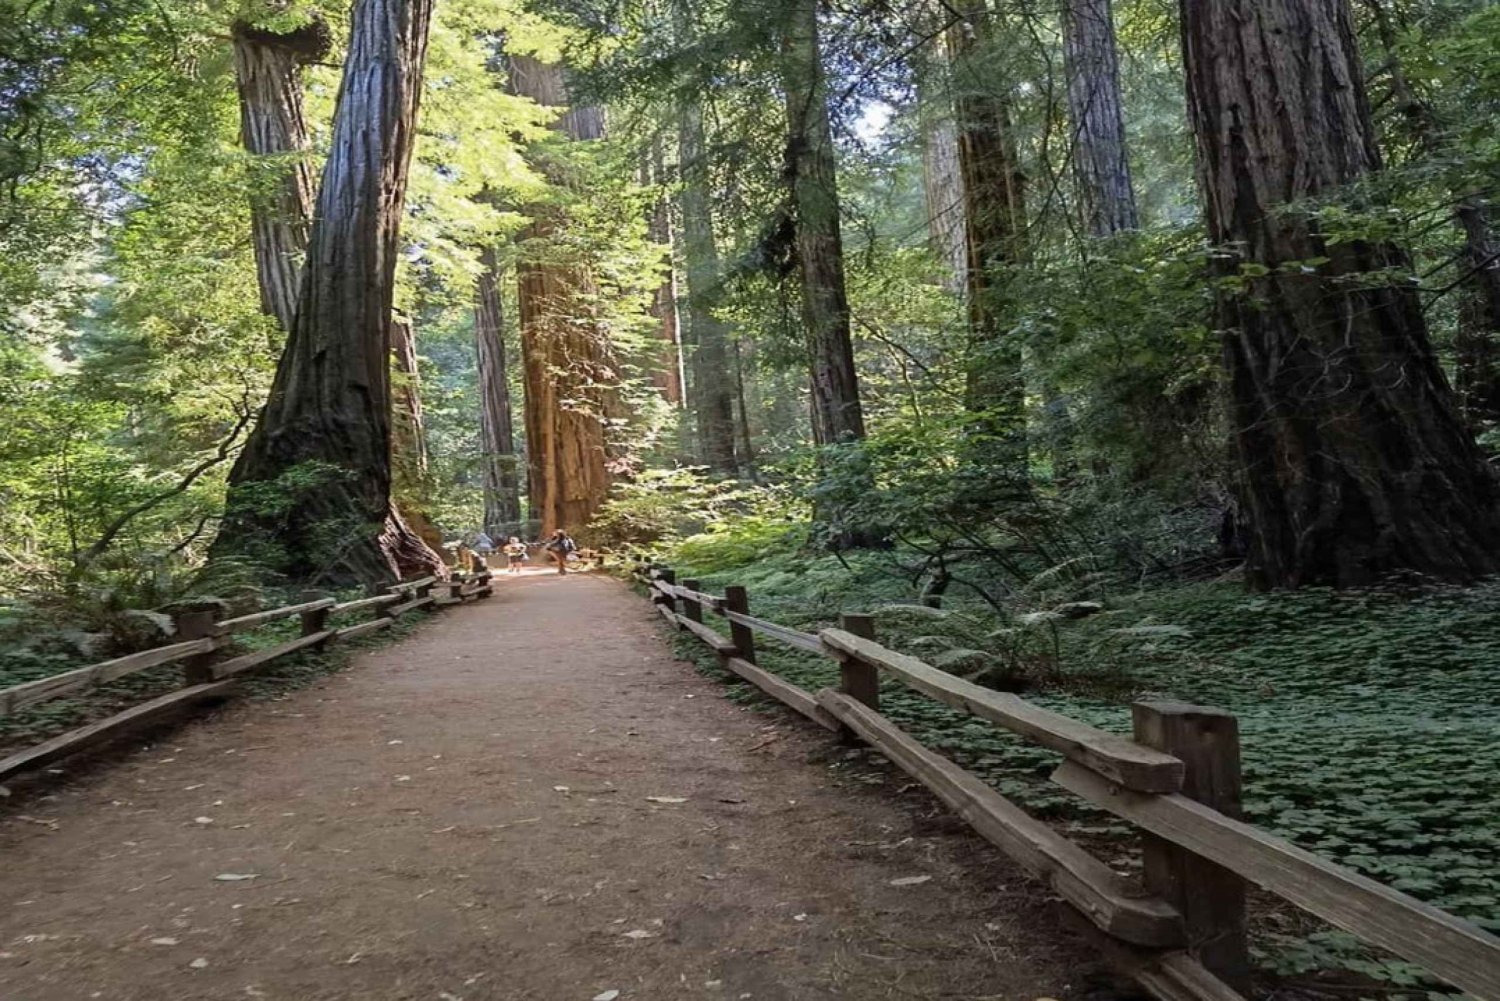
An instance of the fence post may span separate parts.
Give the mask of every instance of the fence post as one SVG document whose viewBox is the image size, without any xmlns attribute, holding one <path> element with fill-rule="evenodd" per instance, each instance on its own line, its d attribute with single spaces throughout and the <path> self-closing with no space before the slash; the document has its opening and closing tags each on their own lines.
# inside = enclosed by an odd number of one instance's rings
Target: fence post
<svg viewBox="0 0 1500 1001">
<path fill-rule="evenodd" d="M 1143 835 L 1144 879 L 1147 890 L 1173 904 L 1183 917 L 1190 950 L 1209 971 L 1238 991 L 1248 992 L 1251 971 L 1246 934 L 1246 883 L 1242 878 L 1219 865 L 1147 833 Z M 1132 705 L 1134 737 L 1139 743 L 1171 754 L 1185 762 L 1183 795 L 1232 817 L 1241 817 L 1241 774 L 1237 719 L 1226 711 L 1173 702 L 1139 702 Z"/>
<path fill-rule="evenodd" d="M 653 600 L 658 604 L 664 605 L 675 614 L 677 609 L 676 598 L 653 589 Z M 657 572 L 657 579 L 669 585 L 676 585 L 675 571 L 669 568 L 659 568 Z"/>
<path fill-rule="evenodd" d="M 222 616 L 222 603 L 215 602 L 211 604 L 192 604 L 181 607 L 172 612 L 177 642 L 183 642 L 216 636 L 218 631 L 217 622 Z M 191 656 L 181 661 L 183 672 L 183 683 L 185 687 L 207 683 L 214 680 L 210 665 L 216 653 L 211 651 Z"/>
<path fill-rule="evenodd" d="M 697 599 L 683 597 L 683 614 L 692 621 L 701 623 L 703 621 L 701 604 Z M 700 582 L 696 579 L 684 579 L 682 586 L 693 591 L 700 591 Z"/>
<path fill-rule="evenodd" d="M 730 620 L 731 637 L 736 647 L 736 656 L 753 665 L 756 661 L 754 634 L 752 628 Z M 742 585 L 726 585 L 725 590 L 725 607 L 727 611 L 748 615 L 750 610 L 747 591 Z"/>
<path fill-rule="evenodd" d="M 840 680 L 839 691 L 877 712 L 880 708 L 879 685 L 879 671 L 876 666 L 848 655 L 840 656 Z M 876 636 L 873 615 L 859 613 L 844 613 L 840 615 L 839 627 L 845 631 L 865 639 L 874 640 Z M 863 742 L 848 727 L 841 724 L 839 730 L 842 744 L 857 745 Z"/>
<path fill-rule="evenodd" d="M 306 636 L 326 630 L 332 606 L 328 606 L 323 608 L 300 612 L 301 635 Z M 304 591 L 301 596 L 301 600 L 305 602 L 314 601 L 326 597 L 326 593 L 319 591 Z"/>
</svg>

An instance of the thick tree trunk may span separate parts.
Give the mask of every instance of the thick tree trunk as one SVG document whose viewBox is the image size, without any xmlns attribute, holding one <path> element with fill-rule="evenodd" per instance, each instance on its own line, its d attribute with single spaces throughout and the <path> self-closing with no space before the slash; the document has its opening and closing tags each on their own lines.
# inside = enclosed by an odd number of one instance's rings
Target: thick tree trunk
<svg viewBox="0 0 1500 1001">
<path fill-rule="evenodd" d="M 712 472 L 731 477 L 738 473 L 734 436 L 733 388 L 727 353 L 728 330 L 714 313 L 721 282 L 719 258 L 713 228 L 708 167 L 701 108 L 691 101 L 680 110 L 679 121 L 679 168 L 683 177 L 680 198 L 687 293 L 687 311 L 692 348 L 693 393 L 692 406 L 695 415 L 701 456 Z"/>
<path fill-rule="evenodd" d="M 243 148 L 258 159 L 251 207 L 252 233 L 262 311 L 277 319 L 283 331 L 289 331 L 293 324 L 315 190 L 308 130 L 304 114 L 302 66 L 323 59 L 330 46 L 329 31 L 320 20 L 292 32 L 279 35 L 238 22 L 231 30 Z"/>
<path fill-rule="evenodd" d="M 231 473 L 229 503 L 217 550 L 250 554 L 293 578 L 375 583 L 397 572 L 405 542 L 391 505 L 391 395 L 390 386 L 391 308 L 401 220 L 431 14 L 431 0 L 358 0 L 354 8 L 348 54 L 295 313 L 269 398 L 258 425 Z"/>
<path fill-rule="evenodd" d="M 1410 270 L 1401 250 L 1386 243 L 1330 242 L 1318 231 L 1317 218 L 1289 206 L 1332 194 L 1379 168 L 1348 0 L 1180 0 L 1184 61 L 1210 236 L 1225 255 L 1224 274 L 1243 277 L 1243 291 L 1222 295 L 1221 314 L 1243 498 L 1250 531 L 1249 573 L 1253 584 L 1272 587 L 1366 584 L 1394 571 L 1417 571 L 1445 581 L 1467 581 L 1500 568 L 1500 488 L 1464 426 L 1431 347 L 1414 288 L 1377 274 Z"/>
<path fill-rule="evenodd" d="M 994 15 L 978 2 L 949 31 L 959 165 L 965 199 L 966 297 L 972 352 L 967 381 L 968 406 L 981 416 L 975 424 L 984 438 L 999 446 L 998 456 L 1024 469 L 1026 461 L 1025 430 L 1025 402 L 1021 343 L 1006 330 L 1008 270 L 1022 261 L 1025 241 L 1025 179 L 1018 162 L 1005 87 L 988 69 L 996 55 L 992 37 Z"/>
<path fill-rule="evenodd" d="M 501 272 L 494 249 L 486 249 L 482 256 L 482 271 L 476 285 L 475 332 L 480 401 L 480 427 L 483 470 L 484 528 L 493 537 L 519 534 L 522 517 L 519 486 L 519 461 L 516 450 L 504 336 L 502 299 L 500 289 Z"/>
<path fill-rule="evenodd" d="M 523 260 L 518 265 L 518 301 L 524 376 L 529 495 L 532 518 L 541 521 L 544 533 L 560 527 L 573 531 L 586 525 L 607 496 L 609 481 L 605 427 L 616 370 L 607 334 L 595 321 L 590 301 L 592 280 L 583 268 L 550 261 Z M 548 107 L 567 106 L 567 91 L 562 68 L 519 55 L 510 59 L 510 90 Z M 577 106 L 561 116 L 555 128 L 574 141 L 602 139 L 604 126 L 602 109 Z M 555 209 L 542 205 L 527 208 L 534 221 L 523 235 L 523 245 L 544 246 L 558 233 L 559 221 Z"/>
<path fill-rule="evenodd" d="M 835 155 L 827 107 L 827 82 L 821 60 L 815 0 L 796 0 L 787 12 L 783 51 L 788 128 L 786 168 L 791 197 L 801 283 L 802 315 L 810 367 L 811 410 L 814 442 L 823 445 L 862 439 L 865 432 L 853 351 L 843 260 Z"/>
<path fill-rule="evenodd" d="M 924 200 L 928 223 L 929 242 L 934 254 L 947 268 L 951 277 L 947 286 L 957 295 L 965 294 L 968 259 L 965 226 L 964 193 L 951 88 L 952 84 L 945 32 L 939 32 L 924 49 L 915 72 L 922 151 Z"/>
<path fill-rule="evenodd" d="M 1138 228 L 1139 223 L 1126 147 L 1119 64 L 1111 0 L 1066 0 L 1064 15 L 1064 57 L 1073 144 L 1073 163 L 1086 231 L 1100 237 Z"/>
<path fill-rule="evenodd" d="M 677 303 L 678 293 L 677 271 L 674 250 L 669 195 L 662 189 L 653 204 L 648 226 L 648 238 L 659 248 L 664 266 L 662 280 L 654 291 L 649 313 L 657 322 L 657 334 L 661 344 L 651 369 L 652 382 L 669 404 L 681 408 L 685 403 L 680 321 Z M 642 164 L 642 184 L 661 186 L 666 183 L 661 144 L 659 139 L 653 142 L 650 158 Z"/>
<path fill-rule="evenodd" d="M 1463 234 L 1465 251 L 1462 264 L 1468 271 L 1469 293 L 1460 307 L 1460 330 L 1455 342 L 1457 387 L 1461 406 L 1471 426 L 1481 427 L 1500 422 L 1500 246 L 1484 200 L 1464 191 L 1454 192 L 1454 217 Z M 1442 155 L 1449 148 L 1449 129 L 1434 107 L 1414 90 L 1401 60 L 1396 29 L 1382 0 L 1365 0 L 1384 50 L 1384 66 L 1397 107 L 1408 124 L 1411 135 L 1429 155 Z"/>
</svg>

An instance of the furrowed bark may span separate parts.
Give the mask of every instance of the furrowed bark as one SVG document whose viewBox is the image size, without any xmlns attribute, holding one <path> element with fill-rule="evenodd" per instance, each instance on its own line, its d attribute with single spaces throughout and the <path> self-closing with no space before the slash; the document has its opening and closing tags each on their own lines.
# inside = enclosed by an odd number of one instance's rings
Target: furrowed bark
<svg viewBox="0 0 1500 1001">
<path fill-rule="evenodd" d="M 1233 283 L 1219 304 L 1244 507 L 1249 519 L 1251 582 L 1264 587 L 1367 584 L 1395 571 L 1416 571 L 1444 581 L 1469 581 L 1500 568 L 1500 488 L 1463 423 L 1434 354 L 1413 284 L 1386 276 L 1411 272 L 1403 250 L 1383 241 L 1327 241 L 1313 212 L 1295 207 L 1304 200 L 1327 196 L 1380 168 L 1348 0 L 1181 0 L 1181 25 L 1189 104 L 1211 239 L 1221 250 L 1221 273 Z"/>
<path fill-rule="evenodd" d="M 692 98 L 679 111 L 679 161 L 683 185 L 679 196 L 686 267 L 687 313 L 692 344 L 693 404 L 701 456 L 712 472 L 725 476 L 735 476 L 738 471 L 734 437 L 733 391 L 727 351 L 728 327 L 714 314 L 721 278 L 718 253 L 713 227 L 707 156 L 701 109 Z"/>
<path fill-rule="evenodd" d="M 484 528 L 493 537 L 520 534 L 519 458 L 516 453 L 514 430 L 504 337 L 503 312 L 500 285 L 502 275 L 494 249 L 486 249 L 481 256 L 482 271 L 476 285 L 475 330 L 480 399 L 480 426 L 483 470 Z"/>
<path fill-rule="evenodd" d="M 401 527 L 391 520 L 391 310 L 399 231 L 416 122 L 432 0 L 359 0 L 354 9 L 348 54 L 295 312 L 268 402 L 232 473 L 226 521 L 215 547 L 218 554 L 245 553 L 296 579 L 376 583 L 397 572 L 390 534 Z"/>
<path fill-rule="evenodd" d="M 1067 0 L 1064 12 L 1064 56 L 1073 143 L 1073 165 L 1086 231 L 1100 237 L 1139 228 L 1139 223 L 1126 146 L 1120 74 L 1111 0 Z"/>
<path fill-rule="evenodd" d="M 669 197 L 663 190 L 654 201 L 648 225 L 648 237 L 660 249 L 663 266 L 662 281 L 654 291 L 649 313 L 658 321 L 657 334 L 661 343 L 651 371 L 652 381 L 667 402 L 675 407 L 681 407 L 685 404 L 680 319 L 677 305 L 678 287 Z M 665 183 L 665 170 L 661 143 L 659 138 L 653 142 L 649 158 L 642 164 L 642 184 L 661 186 Z"/>
</svg>

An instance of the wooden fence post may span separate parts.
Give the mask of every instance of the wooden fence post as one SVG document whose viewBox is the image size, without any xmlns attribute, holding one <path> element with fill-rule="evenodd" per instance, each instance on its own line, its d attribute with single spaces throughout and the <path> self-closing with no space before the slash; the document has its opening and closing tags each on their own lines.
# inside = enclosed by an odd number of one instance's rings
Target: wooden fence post
<svg viewBox="0 0 1500 1001">
<path fill-rule="evenodd" d="M 676 598 L 658 591 L 653 591 L 653 600 L 658 604 L 664 605 L 675 614 L 677 608 Z M 669 585 L 675 585 L 676 580 L 675 571 L 669 568 L 658 568 L 656 578 Z"/>
<path fill-rule="evenodd" d="M 752 664 L 756 663 L 754 633 L 751 628 L 731 620 L 730 626 L 732 639 L 736 647 L 736 656 L 745 661 Z M 748 616 L 750 610 L 747 591 L 742 585 L 726 585 L 725 590 L 725 609 Z"/>
<path fill-rule="evenodd" d="M 876 666 L 849 656 L 839 658 L 840 670 L 840 692 L 876 711 L 880 709 L 879 684 L 879 671 Z M 845 631 L 865 639 L 874 640 L 876 636 L 873 615 L 858 613 L 845 613 L 840 615 L 839 626 Z M 847 745 L 855 745 L 863 743 L 854 732 L 841 724 L 840 729 L 841 742 Z"/>
<path fill-rule="evenodd" d="M 301 631 L 300 635 L 309 636 L 326 630 L 332 606 L 325 607 L 299 613 Z M 327 597 L 326 593 L 319 591 L 303 591 L 300 600 L 305 602 Z M 319 649 L 329 641 L 325 641 L 315 646 Z"/>
<path fill-rule="evenodd" d="M 1191 953 L 1213 974 L 1243 994 L 1249 991 L 1251 970 L 1246 933 L 1246 883 L 1241 877 L 1216 864 L 1160 838 L 1143 834 L 1145 889 L 1171 903 L 1182 914 Z M 1132 705 L 1135 741 L 1177 757 L 1185 763 L 1182 794 L 1237 820 L 1241 815 L 1241 774 L 1237 719 L 1226 711 L 1172 702 L 1139 702 Z"/>
<path fill-rule="evenodd" d="M 191 604 L 174 611 L 172 615 L 177 640 L 181 642 L 217 636 L 217 621 L 222 617 L 222 604 L 215 602 L 211 605 Z M 214 651 L 206 652 L 183 659 L 183 683 L 185 687 L 211 682 L 214 678 L 210 666 L 215 656 Z"/>
<path fill-rule="evenodd" d="M 695 599 L 683 597 L 683 614 L 692 621 L 701 623 L 703 620 L 701 603 Z M 700 590 L 701 582 L 696 579 L 685 579 L 681 585 L 694 592 Z"/>
</svg>

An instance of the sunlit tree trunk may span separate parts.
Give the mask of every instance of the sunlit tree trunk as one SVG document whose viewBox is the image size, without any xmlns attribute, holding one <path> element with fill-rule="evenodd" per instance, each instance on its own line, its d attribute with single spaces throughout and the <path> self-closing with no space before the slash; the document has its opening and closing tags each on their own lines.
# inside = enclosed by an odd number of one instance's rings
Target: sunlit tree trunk
<svg viewBox="0 0 1500 1001">
<path fill-rule="evenodd" d="M 230 497 L 216 552 L 247 554 L 294 578 L 374 583 L 399 573 L 418 539 L 395 515 L 391 504 L 391 311 L 401 220 L 431 14 L 431 0 L 359 0 L 354 9 L 348 53 L 295 312 L 268 402 L 230 477 Z"/>
<path fill-rule="evenodd" d="M 816 0 L 796 0 L 785 12 L 783 64 L 789 136 L 785 164 L 790 184 L 797 259 L 801 277 L 802 315 L 810 367 L 811 409 L 814 441 L 820 445 L 863 439 L 865 430 L 853 352 L 843 259 L 835 154 L 827 107 L 827 81 L 821 61 Z"/>
<path fill-rule="evenodd" d="M 959 161 L 958 138 L 954 116 L 946 31 L 939 31 L 920 53 L 914 75 L 918 99 L 919 128 L 922 148 L 924 202 L 927 216 L 929 241 L 935 255 L 947 268 L 950 274 L 949 287 L 958 295 L 965 291 L 968 260 L 965 229 L 963 184 Z M 939 16 L 948 17 L 944 9 Z"/>
<path fill-rule="evenodd" d="M 1388 242 L 1326 240 L 1315 216 L 1292 205 L 1328 196 L 1380 168 L 1348 0 L 1181 0 L 1181 23 L 1190 117 L 1195 134 L 1210 237 L 1220 249 L 1223 274 L 1244 284 L 1220 297 L 1232 415 L 1250 542 L 1248 570 L 1253 583 L 1268 587 L 1366 584 L 1394 571 L 1417 571 L 1445 581 L 1467 581 L 1500 569 L 1500 489 L 1457 413 L 1456 403 L 1435 358 L 1413 285 L 1383 276 L 1410 272 L 1407 255 Z"/>
<path fill-rule="evenodd" d="M 233 27 L 232 39 L 243 148 L 255 157 L 251 211 L 253 244 L 262 311 L 277 319 L 283 332 L 292 329 L 315 192 L 315 180 L 310 159 L 310 140 L 304 112 L 302 66 L 323 58 L 330 48 L 330 33 L 320 20 L 295 31 L 278 35 L 240 22 Z"/>
<path fill-rule="evenodd" d="M 682 176 L 680 202 L 687 290 L 687 312 L 692 343 L 693 407 L 697 425 L 700 454 L 712 472 L 726 476 L 737 475 L 732 378 L 727 352 L 728 334 L 726 325 L 714 314 L 721 280 L 719 259 L 713 226 L 707 155 L 701 109 L 694 101 L 682 107 L 679 117 L 679 165 Z"/>
<path fill-rule="evenodd" d="M 653 202 L 648 225 L 648 237 L 660 250 L 663 267 L 662 280 L 653 292 L 649 313 L 657 322 L 657 336 L 661 342 L 650 371 L 652 381 L 667 402 L 681 408 L 685 403 L 680 321 L 677 303 L 678 285 L 671 219 L 670 196 L 662 189 Z M 666 183 L 661 144 L 657 138 L 642 166 L 641 178 L 642 184 L 660 187 Z"/>
<path fill-rule="evenodd" d="M 1009 271 L 1022 260 L 1025 241 L 1025 179 L 1019 165 L 1011 121 L 1010 105 L 1003 76 L 992 71 L 997 54 L 993 37 L 994 15 L 981 3 L 973 3 L 948 31 L 958 143 L 958 160 L 964 195 L 965 291 L 972 355 L 967 376 L 968 406 L 979 415 L 975 430 L 994 447 L 985 449 L 996 458 L 1015 466 L 1023 478 L 1026 461 L 1025 402 L 1021 344 L 1006 328 Z"/>
<path fill-rule="evenodd" d="M 516 534 L 521 517 L 519 482 L 520 465 L 516 450 L 504 336 L 501 273 L 496 254 L 492 248 L 482 253 L 482 270 L 476 285 L 475 332 L 480 404 L 480 425 L 483 472 L 484 528 L 493 536 Z"/>
<path fill-rule="evenodd" d="M 398 565 L 403 575 L 430 572 L 441 564 L 436 552 L 443 544 L 441 534 L 427 516 L 423 499 L 429 495 L 429 454 L 422 399 L 420 374 L 414 327 L 411 321 L 398 316 L 392 322 L 392 429 L 393 505 L 386 531 L 400 554 Z M 418 536 L 418 540 L 407 538 L 407 529 Z"/>
<path fill-rule="evenodd" d="M 1070 124 L 1073 140 L 1072 160 L 1086 229 L 1092 235 L 1101 237 L 1138 228 L 1139 223 L 1127 153 L 1119 64 L 1111 0 L 1067 0 L 1064 10 L 1064 50 Z"/>
<path fill-rule="evenodd" d="M 573 531 L 586 525 L 605 498 L 609 487 L 605 425 L 616 368 L 607 334 L 594 319 L 589 276 L 581 266 L 528 259 L 524 251 L 517 267 L 519 316 L 523 361 L 529 498 L 532 518 L 541 521 L 543 532 L 562 527 Z M 548 107 L 567 107 L 568 97 L 562 68 L 516 55 L 510 59 L 510 85 L 512 92 Z M 574 107 L 562 115 L 554 127 L 573 141 L 597 140 L 605 134 L 602 108 Z M 559 219 L 555 208 L 540 204 L 526 209 L 534 221 L 522 235 L 522 245 L 546 246 L 558 233 Z"/>
</svg>

